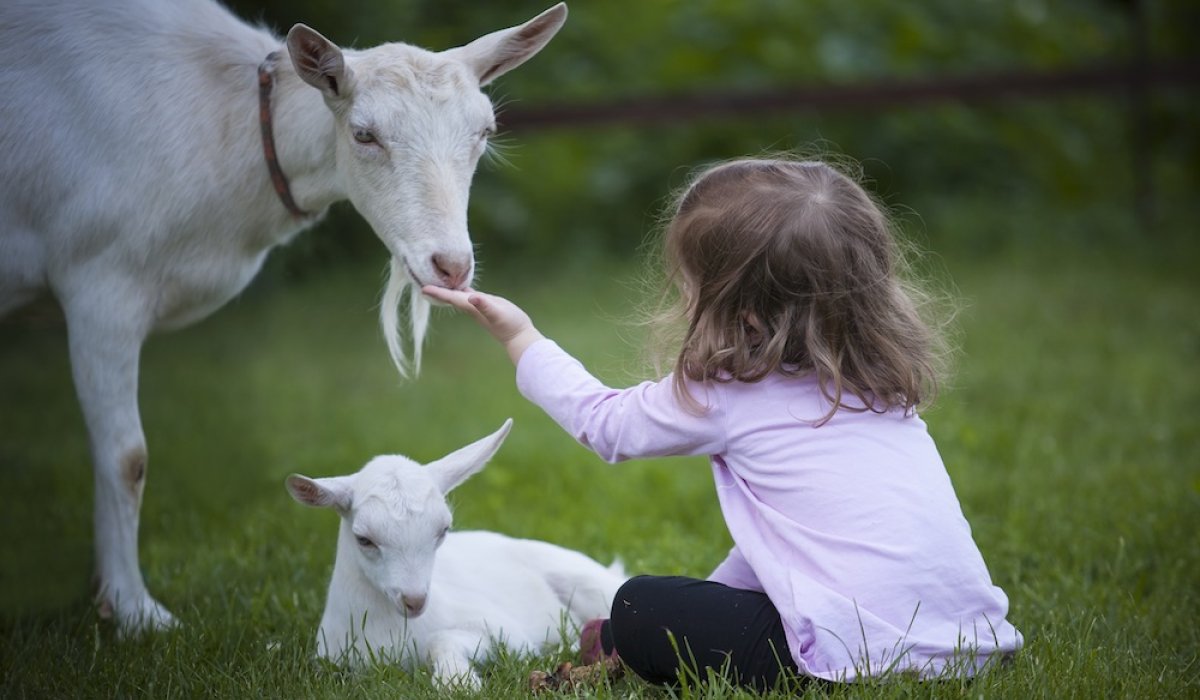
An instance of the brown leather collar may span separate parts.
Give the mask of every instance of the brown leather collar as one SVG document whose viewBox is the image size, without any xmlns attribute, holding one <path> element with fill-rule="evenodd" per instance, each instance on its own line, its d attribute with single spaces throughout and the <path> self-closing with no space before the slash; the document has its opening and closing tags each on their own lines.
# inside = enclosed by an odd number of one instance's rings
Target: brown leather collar
<svg viewBox="0 0 1200 700">
<path fill-rule="evenodd" d="M 264 156 L 269 170 L 273 186 L 283 204 L 294 217 L 302 219 L 307 218 L 311 215 L 299 207 L 292 196 L 287 179 L 278 162 L 273 135 L 270 99 L 274 81 L 274 67 L 279 55 L 278 52 L 272 52 L 258 68 L 259 102 L 259 118 Z"/>
</svg>

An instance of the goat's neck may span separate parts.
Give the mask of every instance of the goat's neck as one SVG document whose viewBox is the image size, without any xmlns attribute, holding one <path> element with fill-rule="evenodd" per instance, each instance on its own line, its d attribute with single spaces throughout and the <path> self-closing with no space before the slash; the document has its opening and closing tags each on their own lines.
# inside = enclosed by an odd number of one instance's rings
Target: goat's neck
<svg viewBox="0 0 1200 700">
<path fill-rule="evenodd" d="M 276 149 L 280 165 L 289 182 L 294 199 L 301 208 L 312 214 L 318 214 L 334 203 L 346 198 L 336 167 L 335 141 L 336 135 L 334 117 L 318 91 L 305 83 L 297 76 L 284 48 L 276 62 L 274 87 L 271 99 L 271 108 Z"/>
</svg>

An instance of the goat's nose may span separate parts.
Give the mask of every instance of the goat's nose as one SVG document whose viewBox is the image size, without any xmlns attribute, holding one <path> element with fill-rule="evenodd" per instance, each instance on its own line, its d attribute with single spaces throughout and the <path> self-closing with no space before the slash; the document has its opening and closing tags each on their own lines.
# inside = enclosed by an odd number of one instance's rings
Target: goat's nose
<svg viewBox="0 0 1200 700">
<path fill-rule="evenodd" d="M 439 253 L 432 256 L 431 261 L 433 267 L 441 282 L 449 289 L 457 289 L 463 287 L 468 281 L 471 271 L 473 261 L 470 253 L 464 254 L 447 254 Z"/>
<path fill-rule="evenodd" d="M 426 603 L 426 596 L 422 595 L 401 595 L 401 602 L 406 611 L 409 615 L 416 615 L 423 611 Z"/>
</svg>

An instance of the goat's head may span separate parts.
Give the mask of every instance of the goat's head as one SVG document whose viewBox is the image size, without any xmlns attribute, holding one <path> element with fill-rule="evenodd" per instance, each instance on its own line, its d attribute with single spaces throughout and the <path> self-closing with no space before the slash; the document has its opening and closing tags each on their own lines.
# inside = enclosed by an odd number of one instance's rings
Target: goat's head
<svg viewBox="0 0 1200 700">
<path fill-rule="evenodd" d="M 299 77 L 321 92 L 335 119 L 337 174 L 346 195 L 388 248 L 392 257 L 391 274 L 380 315 L 391 355 L 402 374 L 407 374 L 408 359 L 400 343 L 395 317 L 404 289 L 411 283 L 414 365 L 418 368 L 429 304 L 418 291 L 425 284 L 460 289 L 471 284 L 475 263 L 467 223 L 468 192 L 474 171 L 496 126 L 492 103 L 480 88 L 533 56 L 549 42 L 566 20 L 567 8 L 560 3 L 521 25 L 488 34 L 464 46 L 436 53 L 401 43 L 389 43 L 366 50 L 345 52 L 306 25 L 294 25 L 287 37 L 288 54 Z"/>
<path fill-rule="evenodd" d="M 494 433 L 429 464 L 423 466 L 406 457 L 391 455 L 377 457 L 353 475 L 315 479 L 293 474 L 285 482 L 294 500 L 309 506 L 334 508 L 342 518 L 338 544 L 340 557 L 349 556 L 367 582 L 408 617 L 416 617 L 424 611 L 428 598 L 436 551 L 449 531 L 452 517 L 444 496 L 483 467 L 499 448 L 513 424 L 510 418 Z"/>
</svg>

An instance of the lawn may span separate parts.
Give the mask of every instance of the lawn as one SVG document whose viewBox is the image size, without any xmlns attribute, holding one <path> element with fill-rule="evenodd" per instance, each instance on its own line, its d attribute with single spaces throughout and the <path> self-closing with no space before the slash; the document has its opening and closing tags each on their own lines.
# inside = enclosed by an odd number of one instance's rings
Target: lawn
<svg viewBox="0 0 1200 700">
<path fill-rule="evenodd" d="M 286 474 L 332 475 L 353 472 L 375 454 L 400 452 L 426 462 L 515 419 L 513 435 L 488 468 L 454 493 L 456 528 L 483 528 L 554 541 L 606 561 L 619 556 L 630 571 L 705 576 L 729 547 L 704 459 L 645 461 L 609 467 L 578 446 L 516 393 L 507 359 L 467 319 L 436 315 L 420 380 L 402 384 L 389 363 L 374 318 L 383 261 L 343 263 L 286 285 L 274 275 L 198 326 L 152 339 L 142 355 L 141 406 L 151 457 L 142 521 L 142 565 L 151 590 L 185 622 L 176 630 L 122 643 L 89 603 L 91 482 L 87 441 L 69 377 L 64 330 L 53 309 L 43 305 L 0 324 L 0 541 L 0 697 L 442 697 L 425 676 L 382 667 L 352 673 L 313 661 L 314 638 L 333 556 L 336 515 L 295 505 L 282 486 Z M 1012 599 L 1011 621 L 1026 634 L 1027 646 L 1013 666 L 969 683 L 918 684 L 907 680 L 844 687 L 791 689 L 815 697 L 1200 697 L 1200 539 L 1200 293 L 1194 244 L 1173 255 L 1133 253 L 1116 243 L 1051 242 L 1031 247 L 949 245 L 936 259 L 961 296 L 956 374 L 927 417 L 994 579 Z M 574 261 L 556 269 L 491 267 L 483 284 L 525 303 L 540 326 L 606 380 L 622 384 L 638 376 L 637 331 L 622 323 L 636 298 L 630 262 Z M 527 672 L 569 657 L 560 652 L 541 658 L 506 658 L 488 667 L 482 697 L 524 697 Z M 599 697 L 671 697 L 670 693 L 628 679 L 595 690 Z M 674 696 L 730 697 L 737 693 L 718 686 L 676 690 Z"/>
</svg>

